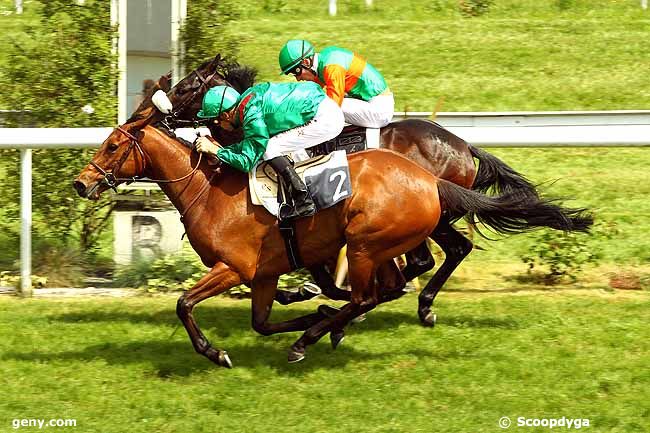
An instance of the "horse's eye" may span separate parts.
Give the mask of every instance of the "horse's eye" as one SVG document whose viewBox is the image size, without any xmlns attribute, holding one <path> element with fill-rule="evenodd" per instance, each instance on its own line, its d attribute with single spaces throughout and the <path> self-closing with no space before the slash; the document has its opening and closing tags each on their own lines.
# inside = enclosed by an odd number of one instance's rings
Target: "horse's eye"
<svg viewBox="0 0 650 433">
<path fill-rule="evenodd" d="M 111 154 L 112 153 L 116 152 L 119 147 L 117 144 L 113 143 L 112 143 L 108 146 L 108 150 Z"/>
</svg>

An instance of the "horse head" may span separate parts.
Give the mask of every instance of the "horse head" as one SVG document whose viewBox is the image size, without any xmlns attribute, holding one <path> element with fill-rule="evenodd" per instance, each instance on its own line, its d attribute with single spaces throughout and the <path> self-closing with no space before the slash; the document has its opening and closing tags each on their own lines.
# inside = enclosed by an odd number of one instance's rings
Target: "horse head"
<svg viewBox="0 0 650 433">
<path fill-rule="evenodd" d="M 73 186 L 80 196 L 93 200 L 98 200 L 102 192 L 111 189 L 115 190 L 120 183 L 132 181 L 144 176 L 147 165 L 147 158 L 140 144 L 142 132 L 141 128 L 145 126 L 151 117 L 150 112 L 154 110 L 150 108 L 141 114 L 147 113 L 150 115 L 144 116 L 133 122 L 114 129 L 109 136 L 101 145 L 90 162 L 73 182 Z"/>
<path fill-rule="evenodd" d="M 219 54 L 214 58 L 204 62 L 173 87 L 164 75 L 158 83 L 159 90 L 153 98 L 154 105 L 162 112 L 167 115 L 166 120 L 169 126 L 173 128 L 194 122 L 199 123 L 196 115 L 201 108 L 203 96 L 209 88 L 219 85 L 229 85 L 241 93 L 253 85 L 257 73 L 255 69 L 240 65 L 236 62 L 223 59 Z"/>
<path fill-rule="evenodd" d="M 154 86 L 155 93 L 148 96 L 124 125 L 116 128 L 102 144 L 91 161 L 73 182 L 73 186 L 80 196 L 95 200 L 99 199 L 101 193 L 108 189 L 115 189 L 120 183 L 134 181 L 146 175 L 147 166 L 147 157 L 140 144 L 141 131 L 145 126 L 160 123 L 169 127 L 180 121 L 195 122 L 196 115 L 201 107 L 203 95 L 211 87 L 222 84 L 227 84 L 242 92 L 253 84 L 257 72 L 249 67 L 241 66 L 235 62 L 226 62 L 219 55 L 205 62 L 171 88 L 171 74 L 161 76 Z M 226 144 L 239 140 L 240 130 L 233 134 L 219 129 L 213 132 L 218 140 Z M 162 100 L 165 107 L 160 107 L 161 93 L 165 96 Z"/>
</svg>

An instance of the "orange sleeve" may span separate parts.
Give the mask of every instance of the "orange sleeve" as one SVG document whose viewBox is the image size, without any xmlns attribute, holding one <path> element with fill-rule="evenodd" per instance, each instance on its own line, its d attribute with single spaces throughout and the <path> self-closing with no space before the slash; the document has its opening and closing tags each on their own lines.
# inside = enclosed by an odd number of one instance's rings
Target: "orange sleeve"
<svg viewBox="0 0 650 433">
<path fill-rule="evenodd" d="M 345 94 L 345 84 L 346 70 L 340 65 L 336 64 L 326 65 L 323 71 L 323 76 L 325 84 L 325 93 L 341 107 Z"/>
</svg>

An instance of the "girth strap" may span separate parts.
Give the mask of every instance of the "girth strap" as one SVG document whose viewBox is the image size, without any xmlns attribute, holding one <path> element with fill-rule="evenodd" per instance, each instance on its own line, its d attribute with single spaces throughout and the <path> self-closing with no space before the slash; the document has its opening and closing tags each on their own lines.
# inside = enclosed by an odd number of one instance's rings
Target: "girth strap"
<svg viewBox="0 0 650 433">
<path fill-rule="evenodd" d="M 277 174 L 278 183 L 277 200 L 279 205 L 278 212 L 278 226 L 284 241 L 288 259 L 292 270 L 295 270 L 304 267 L 302 259 L 299 252 L 297 238 L 296 239 L 295 220 L 281 220 L 282 211 L 282 207 L 288 205 L 284 203 L 290 199 L 289 195 L 286 190 L 286 186 L 281 176 Z"/>
<path fill-rule="evenodd" d="M 285 247 L 291 268 L 294 270 L 304 267 L 302 259 L 299 252 L 294 220 L 283 221 L 279 220 L 279 228 L 285 243 Z"/>
</svg>

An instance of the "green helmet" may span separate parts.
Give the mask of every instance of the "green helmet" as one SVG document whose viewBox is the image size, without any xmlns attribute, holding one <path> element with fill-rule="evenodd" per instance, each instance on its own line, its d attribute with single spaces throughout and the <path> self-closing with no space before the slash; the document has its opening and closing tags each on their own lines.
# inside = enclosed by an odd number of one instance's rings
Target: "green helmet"
<svg viewBox="0 0 650 433">
<path fill-rule="evenodd" d="M 305 40 L 290 40 L 281 48 L 279 55 L 279 63 L 281 70 L 281 74 L 286 74 L 300 63 L 304 59 L 311 56 L 315 53 L 315 49 L 311 43 Z"/>
<path fill-rule="evenodd" d="M 219 116 L 223 112 L 228 111 L 236 105 L 241 95 L 232 87 L 220 85 L 210 88 L 205 95 L 202 102 L 202 109 L 197 113 L 197 117 L 202 118 L 214 118 Z"/>
</svg>

